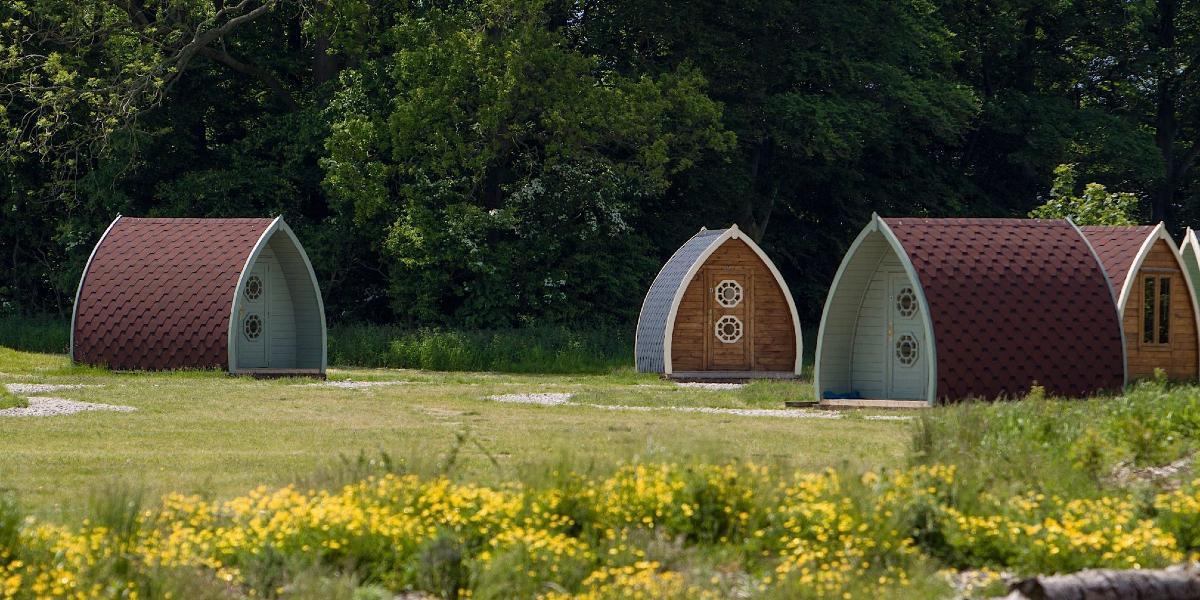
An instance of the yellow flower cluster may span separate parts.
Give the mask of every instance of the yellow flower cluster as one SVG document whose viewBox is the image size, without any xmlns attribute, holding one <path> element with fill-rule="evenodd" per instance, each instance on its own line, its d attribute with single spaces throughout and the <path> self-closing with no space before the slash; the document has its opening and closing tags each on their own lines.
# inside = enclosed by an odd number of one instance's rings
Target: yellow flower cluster
<svg viewBox="0 0 1200 600">
<path fill-rule="evenodd" d="M 712 590 L 708 590 L 688 584 L 678 572 L 664 571 L 660 563 L 652 561 L 640 561 L 634 564 L 617 567 L 604 567 L 590 574 L 582 583 L 580 592 L 575 594 L 552 593 L 539 596 L 539 600 L 601 600 L 618 598 L 633 600 L 714 600 L 724 597 Z"/>
<path fill-rule="evenodd" d="M 789 597 L 841 597 L 875 588 L 893 590 L 931 579 L 932 555 L 958 566 L 1044 572 L 1095 566 L 1150 566 L 1176 561 L 1200 544 L 1200 495 L 1190 490 L 1159 495 L 1152 522 L 1131 498 L 1065 499 L 1030 494 L 1006 499 L 981 496 L 959 503 L 953 467 L 923 466 L 853 477 L 834 471 L 785 476 L 756 465 L 628 465 L 598 480 L 568 474 L 559 484 L 531 490 L 520 486 L 486 487 L 401 475 L 369 478 L 334 491 L 259 488 L 221 503 L 173 493 L 123 526 L 85 522 L 74 528 L 26 519 L 12 548 L 0 547 L 0 598 L 136 597 L 163 593 L 155 578 L 173 570 L 195 571 L 251 596 L 276 594 L 280 574 L 261 571 L 278 564 L 318 564 L 333 570 L 353 567 L 356 577 L 398 592 L 407 589 L 456 590 L 465 596 L 539 596 L 545 600 L 572 598 L 704 598 L 778 589 Z"/>
<path fill-rule="evenodd" d="M 1065 499 L 1037 494 L 1028 494 L 1003 501 L 985 496 L 981 499 L 984 504 L 995 504 L 1000 510 L 990 515 L 968 515 L 951 506 L 940 507 L 941 531 L 950 545 L 983 564 L 1001 565 L 1020 570 L 1069 571 L 1091 567 L 1134 568 L 1165 565 L 1182 559 L 1174 536 L 1160 528 L 1154 521 L 1141 517 L 1137 506 L 1130 498 Z"/>
</svg>

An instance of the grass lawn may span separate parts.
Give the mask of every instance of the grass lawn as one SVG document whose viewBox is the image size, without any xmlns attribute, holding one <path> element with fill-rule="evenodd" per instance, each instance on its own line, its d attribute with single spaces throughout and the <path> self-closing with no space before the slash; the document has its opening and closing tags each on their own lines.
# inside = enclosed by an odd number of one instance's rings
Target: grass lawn
<svg viewBox="0 0 1200 600">
<path fill-rule="evenodd" d="M 136 412 L 0 418 L 0 489 L 0 537 L 0 583 L 33 598 L 61 586 L 104 598 L 135 590 L 145 597 L 184 597 L 389 598 L 405 590 L 478 598 L 658 598 L 991 597 L 1005 592 L 1001 573 L 1027 575 L 1093 568 L 1163 567 L 1200 554 L 1200 486 L 1194 462 L 1200 446 L 1200 387 L 1161 380 L 1138 383 L 1121 395 L 1083 400 L 1047 399 L 1039 389 L 1016 402 L 972 402 L 898 414 L 873 412 L 737 414 L 726 409 L 780 409 L 784 399 L 810 397 L 807 382 L 758 382 L 734 389 L 691 389 L 629 372 L 580 376 L 386 370 L 332 370 L 331 381 L 237 379 L 213 372 L 136 374 L 72 367 L 63 356 L 0 349 L 0 383 L 83 385 L 42 394 L 78 401 L 134 406 Z M 500 403 L 490 395 L 571 394 L 567 405 Z M 343 384 L 374 381 L 388 384 L 355 388 Z"/>
<path fill-rule="evenodd" d="M 867 420 L 857 413 L 842 419 L 755 417 L 653 410 L 610 410 L 589 406 L 546 406 L 502 403 L 486 399 L 490 395 L 541 392 L 572 392 L 574 402 L 597 405 L 780 408 L 784 398 L 811 397 L 809 383 L 760 382 L 735 390 L 684 389 L 655 377 L 626 373 L 591 376 L 554 376 L 442 373 L 403 370 L 330 370 L 330 380 L 402 381 L 406 383 L 360 389 L 333 388 L 304 379 L 263 381 L 230 377 L 214 372 L 127 374 L 72 367 L 64 356 L 26 353 L 0 348 L 0 383 L 83 384 L 90 387 L 57 391 L 41 395 L 137 407 L 134 413 L 88 412 L 66 416 L 0 419 L 0 486 L 12 490 L 25 508 L 38 516 L 75 518 L 91 493 L 117 484 L 144 490 L 151 499 L 171 490 L 225 499 L 262 484 L 327 484 L 321 478 L 344 459 L 387 456 L 411 472 L 487 484 L 544 477 L 549 467 L 568 466 L 575 471 L 605 473 L 626 462 L 705 462 L 752 461 L 789 470 L 817 470 L 844 465 L 854 470 L 902 465 L 912 433 L 907 422 Z"/>
</svg>

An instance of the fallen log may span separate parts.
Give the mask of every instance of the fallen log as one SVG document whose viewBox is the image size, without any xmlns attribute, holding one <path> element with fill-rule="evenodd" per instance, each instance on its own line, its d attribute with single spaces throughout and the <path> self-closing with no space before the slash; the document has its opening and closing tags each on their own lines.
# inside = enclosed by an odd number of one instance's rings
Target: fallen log
<svg viewBox="0 0 1200 600">
<path fill-rule="evenodd" d="M 1195 565 L 1179 565 L 1160 570 L 1124 570 L 1092 569 L 1064 575 L 1038 576 L 1011 584 L 1009 598 L 1027 598 L 1033 600 L 1183 600 L 1200 599 L 1200 569 Z"/>
</svg>

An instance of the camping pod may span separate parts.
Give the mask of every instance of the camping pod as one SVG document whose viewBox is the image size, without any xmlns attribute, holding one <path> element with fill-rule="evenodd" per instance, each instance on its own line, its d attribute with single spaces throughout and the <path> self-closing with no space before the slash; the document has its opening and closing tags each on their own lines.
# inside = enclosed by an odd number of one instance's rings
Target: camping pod
<svg viewBox="0 0 1200 600">
<path fill-rule="evenodd" d="M 118 216 L 99 239 L 83 272 L 76 297 L 71 328 L 71 357 L 74 362 L 127 370 L 197 369 L 220 368 L 232 373 L 265 376 L 298 375 L 324 376 L 326 365 L 326 328 L 322 298 L 310 261 L 294 233 L 282 219 L 131 218 Z"/>
<path fill-rule="evenodd" d="M 1192 284 L 1193 294 L 1196 298 L 1200 298 L 1200 277 L 1200 246 L 1195 231 L 1189 227 L 1185 231 L 1183 242 L 1179 245 L 1180 253 L 1180 257 L 1186 273 Z"/>
<path fill-rule="evenodd" d="M 1122 316 L 1128 359 L 1128 378 L 1142 379 L 1154 376 L 1156 369 L 1162 369 L 1169 378 L 1177 380 L 1195 380 L 1200 369 L 1200 353 L 1198 349 L 1196 296 L 1191 276 L 1174 241 L 1167 232 L 1164 223 L 1156 226 L 1085 226 L 1081 228 L 1103 264 L 1117 297 L 1117 306 Z"/>
<path fill-rule="evenodd" d="M 1125 364 L 1122 330 L 1112 291 L 1100 262 L 1078 228 L 1067 220 L 882 218 L 876 215 L 854 240 L 839 267 L 827 297 L 818 334 L 814 387 L 819 401 L 826 405 L 873 406 L 917 406 L 952 400 L 1019 396 L 1038 384 L 1055 395 L 1080 396 L 1123 387 Z"/>
<path fill-rule="evenodd" d="M 679 379 L 717 379 L 794 378 L 801 372 L 802 338 L 797 311 L 788 287 L 776 267 L 756 243 L 734 225 L 727 229 L 710 230 L 702 229 L 683 244 L 663 266 L 645 296 L 637 325 L 635 343 L 635 361 L 638 372 L 652 372 Z"/>
</svg>

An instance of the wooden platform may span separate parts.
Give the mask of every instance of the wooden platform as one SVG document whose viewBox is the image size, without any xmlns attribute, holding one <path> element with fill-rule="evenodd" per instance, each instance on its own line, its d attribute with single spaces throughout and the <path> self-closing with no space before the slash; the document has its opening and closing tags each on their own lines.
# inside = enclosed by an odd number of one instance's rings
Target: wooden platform
<svg viewBox="0 0 1200 600">
<path fill-rule="evenodd" d="M 900 408 L 915 409 L 928 408 L 929 404 L 925 401 L 921 400 L 902 400 L 880 399 L 824 399 L 820 401 L 819 406 L 823 408 Z"/>
<path fill-rule="evenodd" d="M 675 381 L 692 382 L 741 382 L 754 379 L 770 379 L 779 380 L 796 379 L 797 375 L 793 372 L 781 371 L 679 371 L 671 374 L 668 378 Z"/>
<path fill-rule="evenodd" d="M 236 372 L 230 374 L 236 376 L 247 375 L 257 379 L 271 379 L 291 377 L 306 377 L 324 380 L 327 376 L 318 369 L 240 369 Z"/>
</svg>

